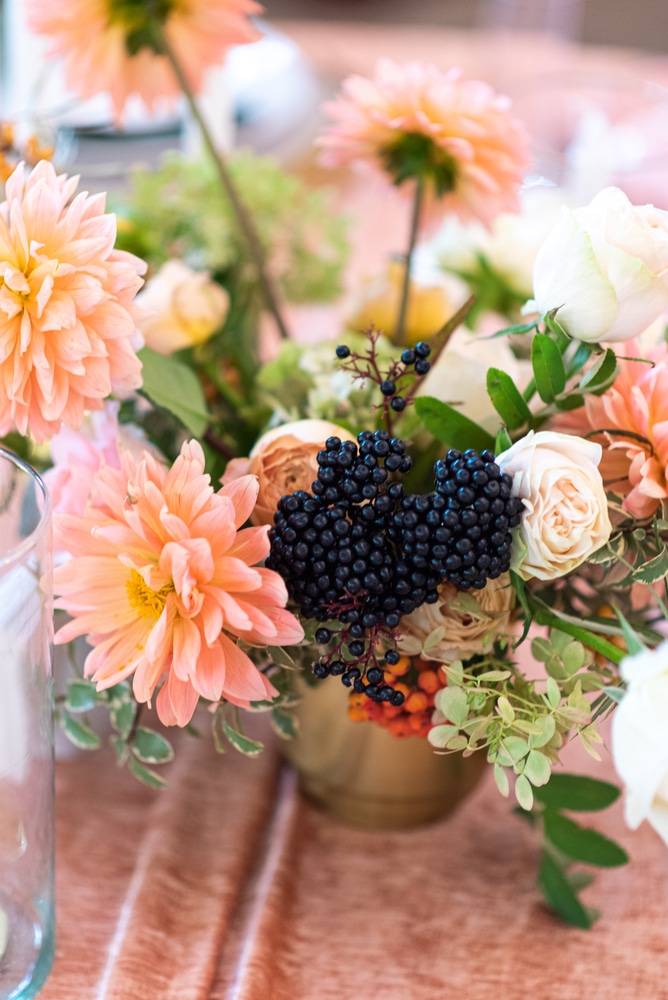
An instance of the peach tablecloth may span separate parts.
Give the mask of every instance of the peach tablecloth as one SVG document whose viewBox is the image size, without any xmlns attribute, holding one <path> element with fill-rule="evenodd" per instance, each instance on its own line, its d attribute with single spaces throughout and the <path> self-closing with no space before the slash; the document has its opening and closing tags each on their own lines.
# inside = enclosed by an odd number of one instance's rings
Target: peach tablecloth
<svg viewBox="0 0 668 1000">
<path fill-rule="evenodd" d="M 661 1000 L 668 997 L 668 853 L 650 828 L 632 834 L 624 828 L 620 806 L 594 817 L 597 826 L 624 843 L 633 858 L 630 868 L 602 871 L 586 894 L 586 902 L 604 915 L 589 933 L 567 928 L 543 908 L 535 884 L 538 852 L 530 831 L 498 794 L 489 776 L 453 817 L 415 831 L 369 832 L 343 826 L 316 810 L 296 792 L 293 773 L 282 769 L 274 745 L 254 761 L 231 752 L 218 758 L 209 741 L 183 737 L 166 792 L 149 791 L 116 766 L 109 751 L 58 764 L 58 956 L 42 1000 L 464 1000 Z"/>
</svg>

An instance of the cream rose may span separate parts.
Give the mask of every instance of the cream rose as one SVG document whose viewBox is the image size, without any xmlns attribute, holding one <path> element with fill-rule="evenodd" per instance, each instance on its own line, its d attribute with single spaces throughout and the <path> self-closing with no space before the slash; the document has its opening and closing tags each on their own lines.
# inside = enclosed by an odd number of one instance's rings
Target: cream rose
<svg viewBox="0 0 668 1000">
<path fill-rule="evenodd" d="M 531 432 L 497 457 L 497 465 L 513 479 L 512 493 L 525 501 L 520 526 L 516 529 L 513 546 L 513 568 L 525 579 L 551 580 L 571 572 L 608 540 L 611 528 L 604 486 L 598 467 L 602 453 L 601 445 L 574 436 L 545 431 Z"/>
<path fill-rule="evenodd" d="M 490 580 L 485 588 L 478 592 L 463 593 L 447 582 L 438 587 L 439 601 L 433 604 L 424 604 L 402 619 L 397 642 L 397 649 L 404 654 L 444 663 L 451 663 L 459 658 L 465 660 L 476 654 L 483 653 L 490 649 L 496 637 L 507 632 L 510 625 L 515 604 L 515 592 L 511 586 L 508 574 L 504 574 L 495 580 Z"/>
<path fill-rule="evenodd" d="M 533 273 L 533 299 L 524 309 L 543 314 L 558 309 L 557 320 L 573 338 L 589 343 L 625 341 L 639 335 L 668 307 L 668 213 L 650 205 L 634 206 L 618 188 L 607 188 L 600 192 L 587 207 L 573 211 L 563 207 L 561 219 L 541 247 L 537 255 Z"/>
<path fill-rule="evenodd" d="M 635 830 L 646 818 L 668 845 L 668 642 L 664 642 L 654 651 L 647 651 L 625 658 L 621 665 L 621 673 L 628 686 L 628 690 L 613 716 L 612 731 L 612 753 L 617 771 L 626 789 L 625 813 L 628 825 Z"/>
<path fill-rule="evenodd" d="M 138 325 L 147 346 L 162 354 L 169 354 L 206 341 L 222 326 L 229 308 L 229 296 L 225 289 L 212 280 L 208 272 L 195 272 L 179 260 L 170 260 L 163 265 L 156 275 L 149 280 L 145 288 L 135 300 L 145 314 L 138 319 Z"/>
<path fill-rule="evenodd" d="M 229 462 L 222 481 L 227 483 L 243 475 L 252 474 L 257 476 L 259 481 L 259 493 L 251 519 L 254 524 L 271 524 L 281 496 L 301 490 L 310 491 L 318 471 L 317 456 L 329 436 L 336 436 L 343 440 L 357 440 L 349 431 L 330 422 L 313 419 L 306 419 L 279 426 L 267 432 L 258 440 L 247 459 L 234 459 Z"/>
</svg>

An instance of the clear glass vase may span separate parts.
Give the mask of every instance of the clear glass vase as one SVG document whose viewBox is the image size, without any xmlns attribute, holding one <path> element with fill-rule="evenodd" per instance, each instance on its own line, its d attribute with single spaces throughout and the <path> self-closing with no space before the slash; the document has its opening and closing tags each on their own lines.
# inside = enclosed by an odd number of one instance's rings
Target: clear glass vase
<svg viewBox="0 0 668 1000">
<path fill-rule="evenodd" d="M 29 466 L 12 453 L 0 447 L 0 1000 L 25 1000 L 36 995 L 46 979 L 54 956 L 54 893 L 53 722 L 51 654 L 52 611 L 51 590 L 51 521 L 49 500 L 40 477 Z"/>
</svg>

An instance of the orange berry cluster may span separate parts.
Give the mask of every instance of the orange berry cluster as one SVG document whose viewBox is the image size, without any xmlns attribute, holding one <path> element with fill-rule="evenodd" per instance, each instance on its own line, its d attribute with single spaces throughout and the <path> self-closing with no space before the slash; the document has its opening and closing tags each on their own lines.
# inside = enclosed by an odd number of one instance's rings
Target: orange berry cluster
<svg viewBox="0 0 668 1000">
<path fill-rule="evenodd" d="M 419 659 L 402 656 L 397 664 L 385 666 L 384 679 L 392 688 L 403 693 L 405 700 L 400 707 L 389 703 L 373 701 L 363 693 L 350 693 L 348 715 L 354 721 L 372 721 L 388 729 L 395 737 L 404 738 L 415 735 L 426 738 L 432 726 L 435 694 L 446 685 L 446 677 L 439 664 Z"/>
</svg>

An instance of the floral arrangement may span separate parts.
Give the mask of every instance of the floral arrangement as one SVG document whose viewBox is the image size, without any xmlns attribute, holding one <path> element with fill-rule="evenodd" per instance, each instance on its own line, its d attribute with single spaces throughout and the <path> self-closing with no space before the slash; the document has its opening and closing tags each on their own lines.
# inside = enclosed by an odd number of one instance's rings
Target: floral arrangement
<svg viewBox="0 0 668 1000">
<path fill-rule="evenodd" d="M 131 92 L 151 103 L 182 91 L 203 131 L 208 158 L 198 165 L 173 157 L 155 174 L 138 173 L 116 217 L 46 160 L 13 169 L 0 210 L 0 433 L 11 446 L 44 465 L 56 512 L 56 587 L 60 645 L 85 636 L 91 651 L 57 703 L 63 730 L 81 747 L 100 745 L 86 714 L 101 705 L 109 711 L 117 755 L 141 781 L 162 785 L 156 766 L 174 755 L 165 733 L 147 724 L 153 709 L 162 725 L 189 727 L 200 702 L 209 709 L 216 743 L 253 755 L 263 747 L 243 732 L 240 710 L 268 711 L 280 736 L 296 736 L 294 670 L 316 683 L 336 676 L 350 690 L 349 717 L 387 728 L 396 738 L 425 737 L 437 752 L 485 753 L 503 796 L 510 792 L 545 840 L 539 884 L 549 904 L 572 923 L 587 928 L 594 917 L 579 900 L 569 866 L 577 861 L 613 866 L 627 860 L 620 847 L 561 812 L 605 808 L 619 792 L 609 783 L 553 771 L 565 742 L 575 735 L 596 759 L 600 720 L 615 709 L 612 753 L 626 789 L 629 824 L 648 819 L 667 842 L 665 729 L 668 674 L 665 634 L 668 561 L 665 318 L 668 307 L 668 214 L 608 188 L 584 208 L 560 207 L 538 238 L 540 213 L 519 195 L 527 160 L 527 137 L 506 101 L 483 83 L 418 63 L 380 62 L 374 79 L 352 77 L 327 109 L 333 121 L 318 142 L 326 165 L 361 164 L 411 204 L 408 248 L 357 305 L 337 340 L 316 344 L 291 337 L 283 303 L 338 296 L 346 246 L 342 224 L 326 214 L 324 197 L 248 154 L 226 158 L 216 149 L 196 106 L 203 71 L 230 45 L 254 39 L 252 0 L 176 3 L 29 0 L 31 22 L 66 60 L 69 85 L 83 97 L 107 90 L 119 117 Z M 430 241 L 438 276 L 419 281 L 420 251 Z M 266 348 L 260 314 L 273 318 L 280 342 Z M 534 669 L 517 661 L 530 643 Z"/>
</svg>

